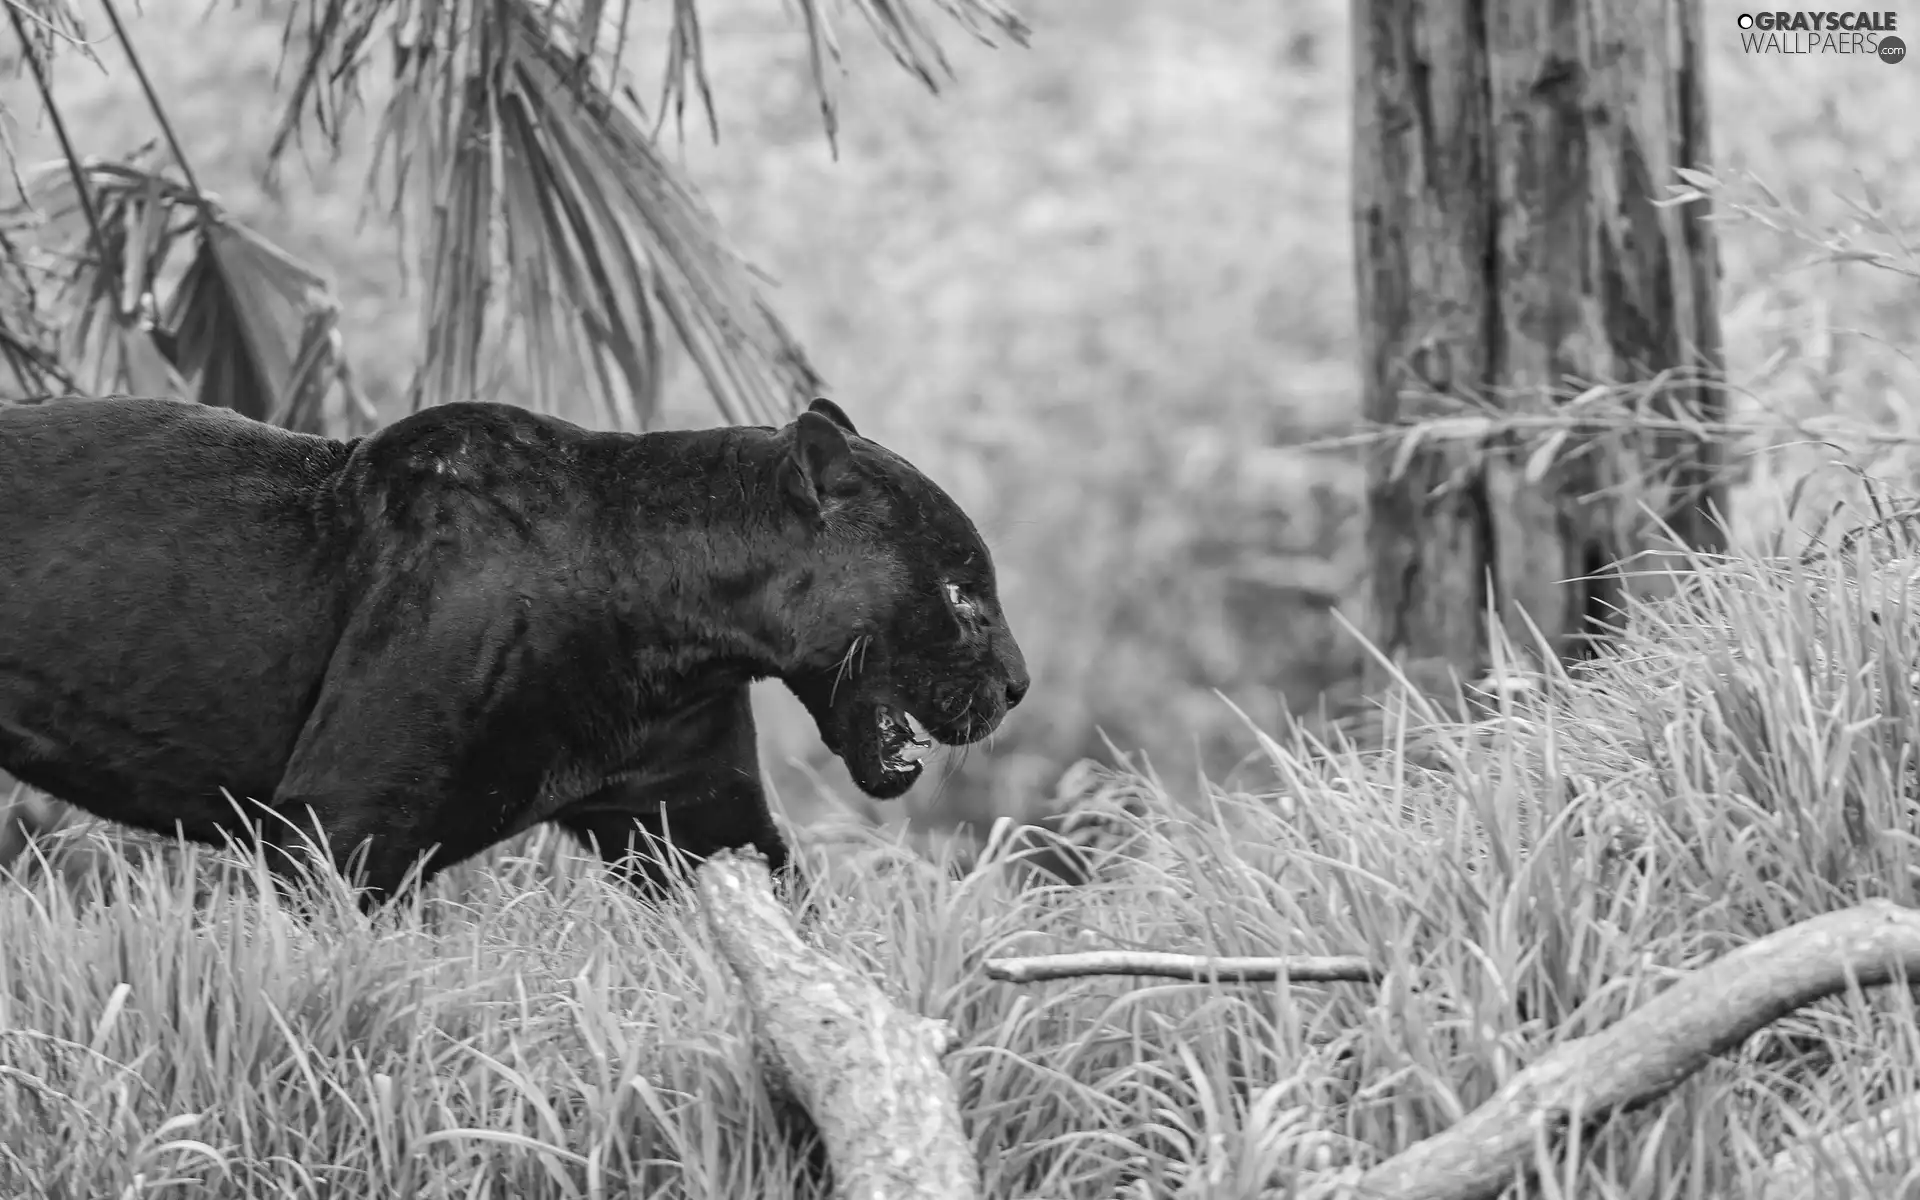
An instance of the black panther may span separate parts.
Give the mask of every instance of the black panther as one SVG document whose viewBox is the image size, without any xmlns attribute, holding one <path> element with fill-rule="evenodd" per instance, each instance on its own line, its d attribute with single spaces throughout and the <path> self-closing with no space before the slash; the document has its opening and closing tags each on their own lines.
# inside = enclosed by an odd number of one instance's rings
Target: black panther
<svg viewBox="0 0 1920 1200">
<path fill-rule="evenodd" d="M 649 838 L 665 838 L 695 861 L 726 847 L 756 847 L 777 871 L 790 865 L 758 769 L 749 682 L 776 676 L 800 699 L 861 790 L 885 800 L 913 787 L 934 742 L 958 747 L 986 737 L 1027 692 L 1030 677 L 1000 605 L 992 559 L 972 521 L 944 491 L 904 459 L 860 435 L 835 403 L 818 399 L 790 425 L 629 434 L 594 431 L 506 404 L 463 402 L 428 408 L 349 442 L 286 431 L 220 409 L 162 398 L 66 398 L 0 409 L 0 769 L 83 810 L 126 825 L 214 844 L 233 834 L 284 857 L 318 831 L 371 910 L 388 899 L 417 861 L 425 878 L 544 821 L 557 823 L 649 887 L 672 877 Z"/>
</svg>

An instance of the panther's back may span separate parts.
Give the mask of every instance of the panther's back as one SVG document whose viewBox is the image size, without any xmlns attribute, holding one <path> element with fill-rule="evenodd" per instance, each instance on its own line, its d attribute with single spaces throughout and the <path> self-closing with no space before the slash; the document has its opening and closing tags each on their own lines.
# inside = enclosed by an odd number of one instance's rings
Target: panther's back
<svg viewBox="0 0 1920 1200">
<path fill-rule="evenodd" d="M 343 443 L 274 429 L 224 411 L 178 401 L 65 399 L 0 410 L 0 768 L 105 816 L 150 827 L 182 819 L 194 827 L 220 804 L 217 788 L 269 798 L 338 634 L 340 548 L 329 518 L 329 485 L 348 454 Z"/>
</svg>

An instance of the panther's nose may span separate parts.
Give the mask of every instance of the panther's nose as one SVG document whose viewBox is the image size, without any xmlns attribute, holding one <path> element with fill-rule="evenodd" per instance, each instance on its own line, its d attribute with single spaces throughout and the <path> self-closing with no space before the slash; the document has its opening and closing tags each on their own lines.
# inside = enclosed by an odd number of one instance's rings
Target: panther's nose
<svg viewBox="0 0 1920 1200">
<path fill-rule="evenodd" d="M 1000 638 L 998 646 L 1000 665 L 1006 678 L 1004 692 L 1007 711 L 1019 704 L 1029 691 L 1030 676 L 1020 649 L 1009 633 Z"/>
</svg>

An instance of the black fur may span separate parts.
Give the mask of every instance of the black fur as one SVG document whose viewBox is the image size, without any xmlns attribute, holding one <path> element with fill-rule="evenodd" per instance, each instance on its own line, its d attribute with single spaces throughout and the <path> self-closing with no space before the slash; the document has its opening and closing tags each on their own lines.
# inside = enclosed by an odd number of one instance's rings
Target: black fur
<svg viewBox="0 0 1920 1200">
<path fill-rule="evenodd" d="M 960 507 L 908 462 L 858 435 L 839 407 L 821 399 L 791 425 L 631 435 L 599 433 L 503 404 L 459 403 L 428 409 L 350 443 L 288 432 L 214 408 L 156 399 L 63 399 L 0 411 L 0 769 L 111 821 L 210 842 L 248 831 L 221 790 L 271 810 L 252 830 L 272 848 L 299 844 L 287 821 L 325 833 L 339 867 L 365 841 L 360 875 L 376 905 L 424 853 L 427 876 L 543 821 L 557 822 L 616 861 L 635 849 L 642 879 L 666 877 L 638 831 L 663 832 L 692 857 L 753 844 L 778 868 L 788 863 L 759 775 L 748 682 L 776 675 L 802 700 L 860 788 L 882 799 L 904 793 L 921 770 L 887 771 L 878 714 L 907 709 L 949 746 L 984 738 L 1025 693 L 1029 677 L 999 606 L 989 551 Z"/>
</svg>

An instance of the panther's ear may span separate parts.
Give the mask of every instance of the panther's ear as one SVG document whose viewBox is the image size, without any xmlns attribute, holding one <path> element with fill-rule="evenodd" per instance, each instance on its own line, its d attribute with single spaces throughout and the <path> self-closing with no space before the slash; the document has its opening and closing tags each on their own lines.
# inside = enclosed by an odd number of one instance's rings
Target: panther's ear
<svg viewBox="0 0 1920 1200">
<path fill-rule="evenodd" d="M 807 411 L 818 413 L 830 419 L 846 433 L 857 435 L 857 430 L 844 411 L 831 400 L 822 397 L 813 400 Z"/>
<path fill-rule="evenodd" d="M 792 443 L 790 458 L 781 466 L 782 483 L 789 499 L 804 516 L 818 521 L 835 497 L 843 497 L 859 489 L 859 477 L 853 466 L 845 431 L 828 417 L 811 409 L 800 414 L 791 427 Z"/>
</svg>

